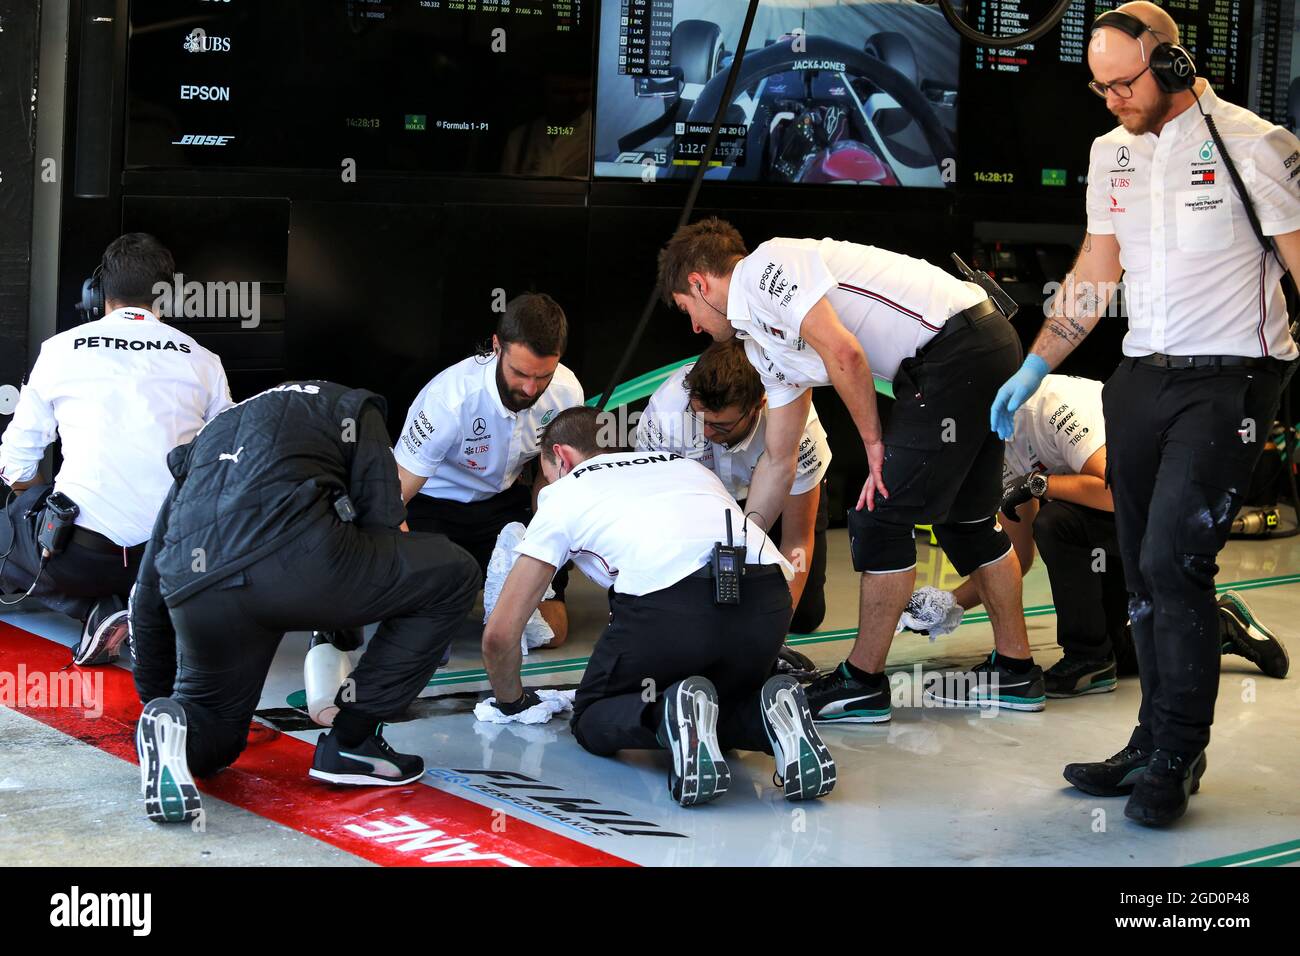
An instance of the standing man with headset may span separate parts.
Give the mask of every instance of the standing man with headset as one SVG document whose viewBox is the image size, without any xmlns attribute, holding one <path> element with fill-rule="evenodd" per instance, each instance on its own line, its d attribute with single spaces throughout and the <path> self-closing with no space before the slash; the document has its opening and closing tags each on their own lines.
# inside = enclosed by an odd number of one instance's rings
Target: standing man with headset
<svg viewBox="0 0 1300 956">
<path fill-rule="evenodd" d="M 1127 746 L 1104 762 L 1067 765 L 1066 779 L 1096 796 L 1131 793 L 1125 815 L 1144 825 L 1167 825 L 1182 816 L 1203 772 L 1218 687 L 1220 646 L 1214 583 L 1217 553 L 1223 546 L 1298 354 L 1288 328 L 1280 277 L 1300 267 L 1300 143 L 1294 135 L 1218 98 L 1196 71 L 1171 18 L 1152 3 L 1130 3 L 1097 18 L 1089 51 L 1092 90 L 1104 98 L 1121 125 L 1093 142 L 1087 193 L 1087 231 L 1078 257 L 1024 366 L 1001 388 L 990 415 L 994 431 L 1010 439 L 1015 411 L 1095 326 L 1115 285 L 1124 274 L 1129 320 L 1122 361 L 1103 390 L 1109 468 L 1142 688 L 1140 718 Z"/>
<path fill-rule="evenodd" d="M 78 664 L 106 663 L 116 657 L 127 630 L 126 603 L 157 513 L 173 481 L 165 459 L 173 447 L 189 442 L 205 424 L 231 404 L 226 375 L 219 359 L 188 335 L 161 322 L 155 313 L 156 286 L 173 284 L 173 255 L 152 235 L 131 232 L 109 244 L 97 271 L 104 298 L 103 317 L 55 335 L 44 343 L 0 444 L 0 479 L 12 492 L 0 524 L 0 591 L 24 590 L 52 609 L 83 620 L 83 634 L 74 658 Z M 47 448 L 57 437 L 64 459 L 52 485 L 44 484 L 38 471 Z M 52 549 L 42 537 L 42 529 L 64 527 Z"/>
</svg>

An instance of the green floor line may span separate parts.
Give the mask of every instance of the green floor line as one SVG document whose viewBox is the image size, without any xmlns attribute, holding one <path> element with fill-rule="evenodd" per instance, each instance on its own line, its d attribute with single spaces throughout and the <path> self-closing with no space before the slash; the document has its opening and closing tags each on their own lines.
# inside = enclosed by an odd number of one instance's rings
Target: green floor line
<svg viewBox="0 0 1300 956">
<path fill-rule="evenodd" d="M 1291 862 L 1300 862 L 1300 840 L 1295 840 L 1204 861 L 1188 865 L 1194 867 L 1259 866 L 1276 866 Z"/>
<path fill-rule="evenodd" d="M 1300 573 L 1261 578 L 1249 579 L 1216 586 L 1216 593 L 1222 593 L 1228 590 L 1251 590 L 1300 582 Z M 521 669 L 521 675 L 553 673 L 585 669 L 589 657 L 550 661 L 542 661 L 524 664 Z M 427 686 L 446 686 L 459 683 L 477 683 L 487 680 L 487 672 L 481 669 L 471 669 L 440 674 L 431 679 Z M 826 643 L 850 639 L 856 636 L 857 628 L 846 628 L 806 635 L 792 636 L 788 643 L 795 645 Z M 1054 604 L 1031 606 L 1025 609 L 1025 617 L 1047 616 L 1055 613 Z M 963 617 L 963 624 L 988 622 L 987 612 L 978 612 Z"/>
</svg>

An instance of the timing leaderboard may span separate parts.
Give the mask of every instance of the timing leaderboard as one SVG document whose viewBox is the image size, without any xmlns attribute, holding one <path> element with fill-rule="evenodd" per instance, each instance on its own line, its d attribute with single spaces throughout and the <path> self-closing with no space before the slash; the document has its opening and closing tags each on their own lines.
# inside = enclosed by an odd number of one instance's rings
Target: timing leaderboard
<svg viewBox="0 0 1300 956">
<path fill-rule="evenodd" d="M 1091 141 L 1116 125 L 1103 101 L 1088 90 L 1087 51 L 1092 21 L 1100 14 L 1120 5 L 1114 1 L 1074 0 L 1059 25 L 1035 43 L 1012 48 L 964 47 L 960 81 L 965 106 L 961 119 L 962 160 L 957 173 L 963 184 L 990 189 L 1083 190 Z M 1254 0 L 1165 0 L 1161 4 L 1179 25 L 1181 43 L 1192 53 L 1199 71 L 1222 98 L 1244 105 L 1249 74 L 1249 39 Z M 1052 5 L 1052 0 L 978 0 L 968 5 L 967 19 L 977 30 L 992 35 L 1013 35 L 1041 21 Z M 970 111 L 971 103 L 988 104 L 989 109 Z M 1033 143 L 1031 151 L 1016 145 Z"/>
<path fill-rule="evenodd" d="M 1179 25 L 1181 43 L 1192 53 L 1200 73 L 1217 89 L 1235 87 L 1244 77 L 1237 51 L 1244 49 L 1250 26 L 1241 13 L 1251 5 L 1240 0 L 1211 0 L 1205 3 L 1186 0 L 1166 0 L 1161 5 Z M 1099 15 L 1120 5 L 1112 2 L 1089 3 L 1084 0 L 1075 0 L 1068 9 L 1059 28 L 1038 43 L 1010 49 L 978 48 L 974 50 L 975 69 L 1015 74 L 1032 65 L 1036 58 L 1044 56 L 1049 62 L 1085 66 L 1090 23 Z M 1044 6 L 1019 0 L 983 0 L 974 4 L 976 28 L 991 35 L 1025 32 L 1030 22 L 1029 8 Z M 1041 13 L 1033 13 L 1035 23 Z"/>
<path fill-rule="evenodd" d="M 350 159 L 358 170 L 585 176 L 587 163 L 570 159 L 582 156 L 590 126 L 580 119 L 590 108 L 594 17 L 588 0 L 227 0 L 132 0 L 129 49 L 127 164 L 131 169 L 203 167 L 333 169 Z M 555 138 L 567 140 L 557 152 Z"/>
</svg>

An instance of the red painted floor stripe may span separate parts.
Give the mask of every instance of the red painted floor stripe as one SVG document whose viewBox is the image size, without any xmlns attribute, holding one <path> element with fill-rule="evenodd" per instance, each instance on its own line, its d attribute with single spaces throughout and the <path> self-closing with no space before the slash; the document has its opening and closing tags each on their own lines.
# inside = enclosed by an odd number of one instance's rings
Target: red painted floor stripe
<svg viewBox="0 0 1300 956">
<path fill-rule="evenodd" d="M 391 866 L 449 865 L 630 866 L 628 861 L 492 809 L 423 784 L 405 788 L 341 788 L 315 781 L 307 775 L 314 749 L 311 744 L 257 724 L 247 748 L 233 767 L 198 783 L 201 791 L 379 864 Z M 88 718 L 82 708 L 38 706 L 12 709 L 129 762 L 137 763 L 133 732 L 141 708 L 129 671 L 110 666 L 81 672 L 103 677 L 102 715 Z M 21 664 L 29 674 L 55 675 L 69 660 L 68 648 L 0 621 L 0 669 L 16 681 Z"/>
</svg>

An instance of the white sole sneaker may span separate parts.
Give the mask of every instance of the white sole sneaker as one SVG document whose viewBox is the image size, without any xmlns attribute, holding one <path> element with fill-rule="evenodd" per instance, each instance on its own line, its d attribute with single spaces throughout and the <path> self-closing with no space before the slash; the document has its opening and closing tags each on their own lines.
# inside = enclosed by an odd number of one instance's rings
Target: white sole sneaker
<svg viewBox="0 0 1300 956">
<path fill-rule="evenodd" d="M 185 713 L 180 704 L 170 698 L 158 698 L 145 705 L 137 726 L 136 745 L 141 767 L 142 793 L 148 818 L 157 823 L 178 823 L 192 821 L 202 813 L 201 797 L 189 771 L 186 758 L 187 723 Z"/>
<path fill-rule="evenodd" d="M 764 726 L 773 749 L 778 785 L 783 787 L 786 799 L 794 801 L 816 799 L 829 793 L 836 784 L 836 765 L 827 747 L 817 731 L 805 694 L 798 681 L 787 674 L 770 677 L 762 688 L 761 703 Z"/>
<path fill-rule="evenodd" d="M 669 776 L 669 788 L 675 800 L 682 806 L 692 806 L 713 800 L 725 793 L 730 783 L 730 771 L 717 740 L 716 730 L 719 708 L 716 688 L 708 679 L 696 676 L 685 679 L 671 688 L 664 709 L 664 723 L 668 746 L 673 758 L 673 766 Z"/>
</svg>

